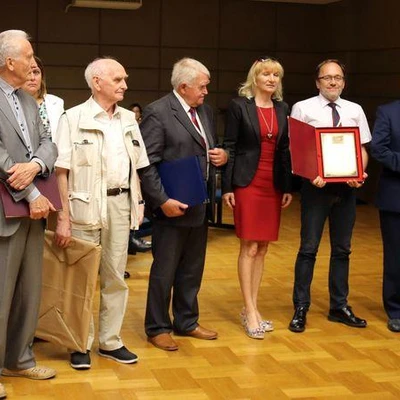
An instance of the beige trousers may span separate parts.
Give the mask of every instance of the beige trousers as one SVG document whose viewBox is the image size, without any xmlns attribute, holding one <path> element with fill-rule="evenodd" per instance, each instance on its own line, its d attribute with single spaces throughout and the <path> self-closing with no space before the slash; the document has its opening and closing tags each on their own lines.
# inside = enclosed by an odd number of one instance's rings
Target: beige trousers
<svg viewBox="0 0 400 400">
<path fill-rule="evenodd" d="M 124 276 L 127 260 L 127 254 L 130 226 L 130 204 L 129 193 L 125 192 L 119 195 L 107 197 L 107 212 L 108 228 L 104 228 L 97 230 L 72 230 L 72 236 L 102 245 L 102 253 L 100 267 L 100 296 L 99 323 L 99 347 L 104 350 L 114 350 L 124 346 L 120 334 L 128 298 L 128 287 L 124 280 Z M 93 316 L 92 315 L 87 348 L 90 350 L 93 344 L 95 335 Z"/>
</svg>

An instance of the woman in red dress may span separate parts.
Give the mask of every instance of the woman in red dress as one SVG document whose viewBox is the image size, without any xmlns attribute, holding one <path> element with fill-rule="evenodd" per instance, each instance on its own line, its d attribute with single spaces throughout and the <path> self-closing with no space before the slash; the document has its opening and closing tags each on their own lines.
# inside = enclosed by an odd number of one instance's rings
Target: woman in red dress
<svg viewBox="0 0 400 400">
<path fill-rule="evenodd" d="M 235 229 L 240 242 L 240 251 L 238 261 L 238 272 L 244 306 L 240 316 L 247 335 L 252 338 L 263 339 L 265 332 L 273 330 L 272 322 L 263 319 L 257 307 L 257 299 L 264 267 L 264 261 L 269 242 L 278 240 L 281 209 L 287 207 L 291 202 L 291 170 L 287 121 L 288 105 L 282 101 L 282 88 L 283 68 L 279 62 L 271 58 L 262 58 L 253 63 L 246 80 L 239 89 L 239 97 L 232 100 L 228 109 L 225 129 L 224 148 L 229 151 L 229 159 L 223 174 L 223 200 L 234 212 Z"/>
</svg>

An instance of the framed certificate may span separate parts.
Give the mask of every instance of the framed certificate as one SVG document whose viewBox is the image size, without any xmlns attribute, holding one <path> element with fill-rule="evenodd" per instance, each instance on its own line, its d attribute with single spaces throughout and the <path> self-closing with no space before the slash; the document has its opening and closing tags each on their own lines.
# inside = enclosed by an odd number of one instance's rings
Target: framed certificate
<svg viewBox="0 0 400 400">
<path fill-rule="evenodd" d="M 290 117 L 289 120 L 289 129 L 290 147 L 293 173 L 300 176 L 313 180 L 320 175 L 326 182 L 346 182 L 349 180 L 363 180 L 363 169 L 360 136 L 358 127 L 314 127 L 306 123 Z"/>
<path fill-rule="evenodd" d="M 342 182 L 351 179 L 363 181 L 363 170 L 359 127 L 336 127 L 334 128 L 315 128 L 317 139 L 317 153 L 319 168 L 318 167 L 319 174 L 324 180 L 332 182 Z"/>
</svg>

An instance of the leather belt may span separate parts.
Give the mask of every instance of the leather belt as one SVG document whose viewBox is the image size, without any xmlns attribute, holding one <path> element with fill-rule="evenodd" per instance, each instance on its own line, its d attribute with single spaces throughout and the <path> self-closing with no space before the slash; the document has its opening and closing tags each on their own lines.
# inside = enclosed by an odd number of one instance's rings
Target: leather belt
<svg viewBox="0 0 400 400">
<path fill-rule="evenodd" d="M 111 189 L 107 189 L 107 196 L 115 196 L 119 195 L 124 192 L 128 192 L 129 190 L 129 188 L 109 188 Z"/>
</svg>

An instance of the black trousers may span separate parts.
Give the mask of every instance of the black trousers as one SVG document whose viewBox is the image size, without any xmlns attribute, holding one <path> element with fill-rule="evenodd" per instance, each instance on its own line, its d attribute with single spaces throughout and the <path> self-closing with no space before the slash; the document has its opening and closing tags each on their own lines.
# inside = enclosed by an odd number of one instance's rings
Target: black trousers
<svg viewBox="0 0 400 400">
<path fill-rule="evenodd" d="M 390 319 L 400 319 L 400 213 L 385 211 L 380 210 L 380 221 L 383 244 L 383 254 L 384 258 L 383 263 L 383 302 L 386 313 Z"/>
<path fill-rule="evenodd" d="M 148 336 L 155 336 L 159 334 L 174 331 L 183 333 L 194 329 L 198 326 L 199 310 L 197 296 L 200 289 L 204 267 L 208 228 L 206 220 L 200 227 L 184 227 L 168 225 L 155 221 L 153 227 L 152 245 L 153 261 L 150 272 L 145 322 L 145 331 Z M 172 295 L 172 308 L 173 322 L 171 319 L 169 311 Z"/>
<path fill-rule="evenodd" d="M 293 302 L 295 307 L 303 306 L 308 308 L 311 303 L 311 286 L 318 249 L 326 220 L 329 220 L 329 232 L 331 248 L 329 267 L 329 279 L 330 309 L 339 309 L 347 305 L 347 299 L 349 291 L 348 279 L 349 275 L 349 256 L 351 252 L 351 238 L 356 215 L 356 205 L 355 190 L 343 184 L 329 184 L 323 188 L 317 188 L 310 183 L 305 181 L 302 187 L 301 196 L 301 242 L 295 265 L 295 277 L 293 293 Z"/>
</svg>

